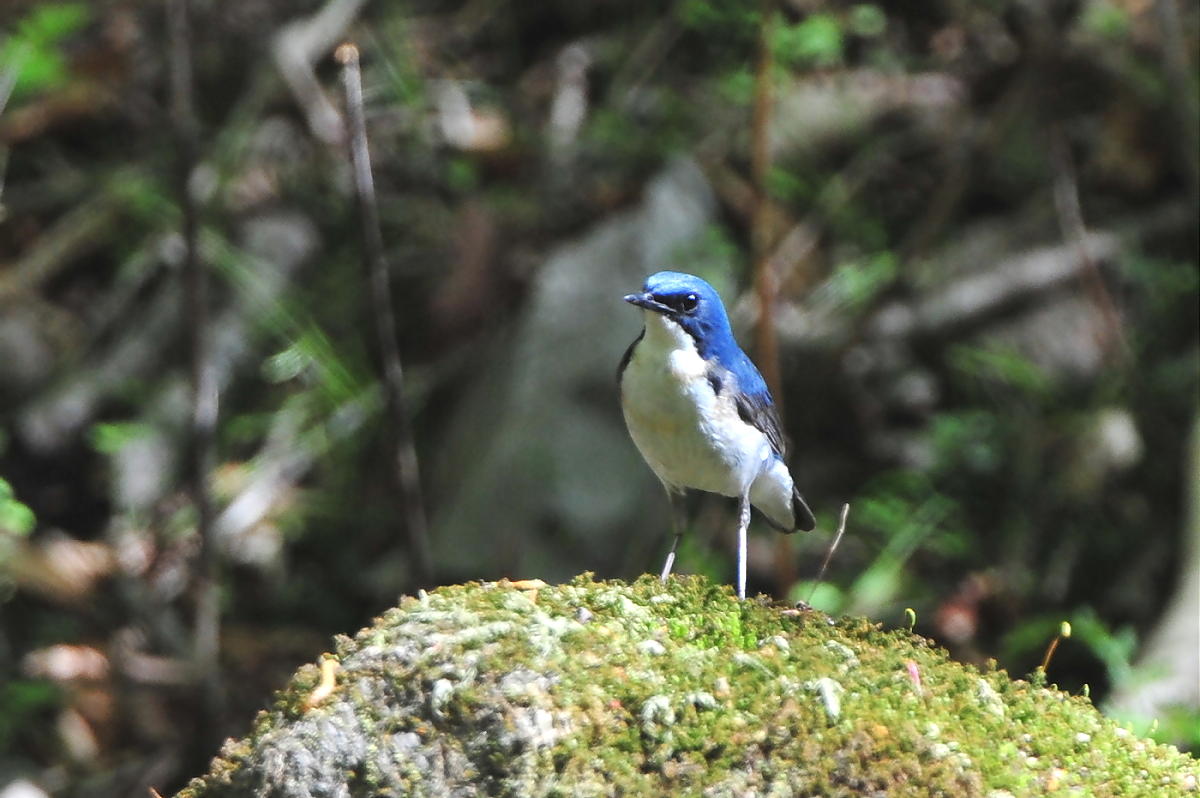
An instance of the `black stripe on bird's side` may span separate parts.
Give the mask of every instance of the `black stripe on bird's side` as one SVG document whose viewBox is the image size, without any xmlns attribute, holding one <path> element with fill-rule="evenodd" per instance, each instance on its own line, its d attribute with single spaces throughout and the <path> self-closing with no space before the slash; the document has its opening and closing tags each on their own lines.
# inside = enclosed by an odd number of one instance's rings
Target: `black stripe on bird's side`
<svg viewBox="0 0 1200 798">
<path fill-rule="evenodd" d="M 715 367 L 710 363 L 706 373 L 706 380 L 716 395 L 720 395 L 722 389 L 725 381 L 721 370 Z"/>
<path fill-rule="evenodd" d="M 645 327 L 638 335 L 625 351 L 619 363 L 617 371 L 617 382 L 620 383 L 623 374 L 632 356 L 634 349 L 643 339 L 645 335 Z"/>
</svg>

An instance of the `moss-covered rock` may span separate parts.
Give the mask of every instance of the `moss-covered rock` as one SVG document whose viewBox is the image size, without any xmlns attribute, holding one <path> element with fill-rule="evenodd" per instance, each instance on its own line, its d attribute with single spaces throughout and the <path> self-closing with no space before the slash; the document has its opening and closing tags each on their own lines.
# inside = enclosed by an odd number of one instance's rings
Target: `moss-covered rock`
<svg viewBox="0 0 1200 798">
<path fill-rule="evenodd" d="M 957 664 L 922 638 L 853 618 L 839 620 L 758 600 L 738 602 L 728 589 L 697 578 L 599 583 L 586 576 L 559 587 L 506 582 L 448 587 L 404 601 L 352 639 L 338 639 L 336 685 L 316 665 L 302 667 L 245 740 L 227 743 L 209 774 L 180 792 L 182 798 L 226 796 L 369 796 L 842 795 L 1041 796 L 1167 795 L 1195 793 L 1200 773 L 1196 760 L 1169 747 L 1138 739 L 1097 712 L 1087 700 L 1046 687 Z"/>
</svg>

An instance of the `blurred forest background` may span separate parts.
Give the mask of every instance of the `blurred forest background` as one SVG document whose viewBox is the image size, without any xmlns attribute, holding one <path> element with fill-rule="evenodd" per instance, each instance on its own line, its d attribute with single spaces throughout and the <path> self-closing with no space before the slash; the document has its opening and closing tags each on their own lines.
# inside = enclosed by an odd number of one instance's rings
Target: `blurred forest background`
<svg viewBox="0 0 1200 798">
<path fill-rule="evenodd" d="M 224 735 L 240 735 L 293 670 L 416 589 L 470 579 L 622 577 L 657 571 L 669 542 L 667 501 L 626 435 L 616 398 L 615 366 L 642 321 L 620 298 L 661 267 L 698 272 L 724 293 L 741 339 L 778 389 L 799 483 L 819 517 L 818 532 L 784 537 L 754 523 L 750 589 L 898 626 L 912 624 L 969 663 L 994 658 L 1016 676 L 1033 672 L 1064 619 L 1074 628 L 1049 667 L 1049 679 L 1170 742 L 1200 747 L 1200 440 L 1198 7 L 1182 0 L 993 0 L 846 4 L 807 0 L 284 2 L 280 0 L 16 2 L 0 19 L 0 796 L 166 794 L 203 769 Z M 405 395 L 401 406 L 388 391 L 351 167 L 338 43 L 350 40 L 360 48 L 365 111 Z M 717 498 L 700 502 L 676 569 L 731 581 L 733 510 Z M 404 417 L 420 467 L 419 492 L 405 490 L 394 465 L 405 453 Z M 852 504 L 846 535 L 821 583 L 815 581 L 843 502 Z"/>
</svg>

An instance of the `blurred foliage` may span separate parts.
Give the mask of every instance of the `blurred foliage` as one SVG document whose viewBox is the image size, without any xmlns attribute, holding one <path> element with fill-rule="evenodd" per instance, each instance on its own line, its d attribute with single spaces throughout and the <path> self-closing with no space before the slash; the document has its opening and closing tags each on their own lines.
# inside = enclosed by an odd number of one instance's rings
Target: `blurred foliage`
<svg viewBox="0 0 1200 798">
<path fill-rule="evenodd" d="M 842 26 L 839 20 L 832 15 L 819 13 L 808 16 L 801 23 L 781 27 L 776 31 L 772 49 L 781 63 L 792 67 L 832 67 L 842 60 L 844 44 Z"/>
<path fill-rule="evenodd" d="M 753 536 L 751 587 L 836 612 L 865 613 L 933 637 L 963 660 L 1032 672 L 1064 618 L 1076 631 L 1058 650 L 1048 678 L 1102 700 L 1116 683 L 1140 678 L 1136 652 L 1177 586 L 1185 543 L 1185 436 L 1200 402 L 1194 121 L 1199 12 L 1186 3 L 1167 27 L 1168 2 L 921 4 L 779 4 L 770 39 L 774 73 L 755 74 L 763 5 L 742 0 L 682 0 L 672 3 L 367 3 L 343 30 L 313 30 L 322 2 L 190 3 L 200 154 L 186 181 L 198 204 L 201 256 L 213 275 L 211 361 L 221 391 L 213 490 L 219 536 L 223 710 L 206 705 L 191 670 L 199 545 L 184 476 L 190 406 L 165 14 L 161 3 L 135 2 L 16 3 L 0 14 L 0 86 L 13 86 L 0 118 L 0 596 L 0 781 L 22 773 L 62 796 L 164 792 L 204 766 L 216 743 L 177 718 L 216 715 L 213 732 L 238 735 L 288 673 L 419 585 L 404 540 L 360 252 L 359 220 L 344 151 L 319 121 L 342 107 L 333 43 L 352 38 L 362 51 L 374 173 L 439 581 L 655 572 L 668 542 L 666 502 L 624 434 L 611 375 L 638 322 L 620 300 L 653 267 L 687 268 L 713 281 L 726 296 L 743 342 L 752 340 L 750 118 L 757 80 L 772 82 L 768 225 L 777 276 L 784 414 L 799 482 L 818 515 L 820 535 Z M 726 581 L 732 572 L 727 503 L 698 499 L 676 568 Z M 1196 745 L 1196 713 L 1159 717 L 1158 737 Z M 844 500 L 851 504 L 847 533 L 826 574 L 816 577 Z M 695 168 L 695 183 L 663 181 L 682 160 Z M 330 45 L 287 61 L 308 34 Z"/>
<path fill-rule="evenodd" d="M 44 3 L 36 6 L 17 22 L 11 34 L 5 37 L 0 48 L 0 70 L 12 73 L 15 77 L 12 92 L 13 101 L 19 101 L 35 94 L 48 92 L 60 88 L 66 83 L 69 67 L 63 48 L 64 40 L 77 33 L 89 22 L 90 12 L 86 3 Z"/>
<path fill-rule="evenodd" d="M 37 520 L 30 508 L 16 499 L 9 483 L 0 477 L 0 534 L 9 534 L 22 536 L 27 535 L 33 530 Z"/>
<path fill-rule="evenodd" d="M 20 735 L 27 735 L 33 730 L 45 727 L 47 717 L 59 702 L 58 690 L 52 685 L 44 681 L 24 680 L 19 679 L 4 682 L 0 687 L 0 750 L 8 750 Z"/>
</svg>

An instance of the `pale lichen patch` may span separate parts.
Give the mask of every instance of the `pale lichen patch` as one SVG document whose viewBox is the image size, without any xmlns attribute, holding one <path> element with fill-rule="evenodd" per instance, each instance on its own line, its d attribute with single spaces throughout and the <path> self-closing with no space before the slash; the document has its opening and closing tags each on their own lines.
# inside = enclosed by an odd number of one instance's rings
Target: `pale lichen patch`
<svg viewBox="0 0 1200 798">
<path fill-rule="evenodd" d="M 1003 718 L 1005 714 L 1005 707 L 1003 701 L 1000 696 L 987 680 L 981 677 L 977 679 L 976 688 L 976 696 L 981 705 L 989 712 L 998 717 Z"/>
<path fill-rule="evenodd" d="M 824 644 L 824 648 L 834 653 L 840 659 L 839 672 L 845 673 L 859 665 L 859 660 L 857 655 L 852 648 L 836 640 L 827 640 Z"/>
<path fill-rule="evenodd" d="M 837 720 L 841 714 L 841 699 L 846 689 L 839 682 L 829 677 L 822 677 L 805 683 L 805 687 L 819 696 L 822 705 L 827 716 L 832 720 Z"/>
<path fill-rule="evenodd" d="M 676 722 L 676 714 L 669 696 L 661 695 L 653 695 L 643 703 L 640 713 L 643 729 L 649 730 L 657 726 L 670 726 Z"/>
<path fill-rule="evenodd" d="M 637 648 L 640 653 L 651 656 L 663 656 L 666 652 L 666 648 L 662 643 L 654 639 L 642 640 L 637 644 Z"/>
</svg>

